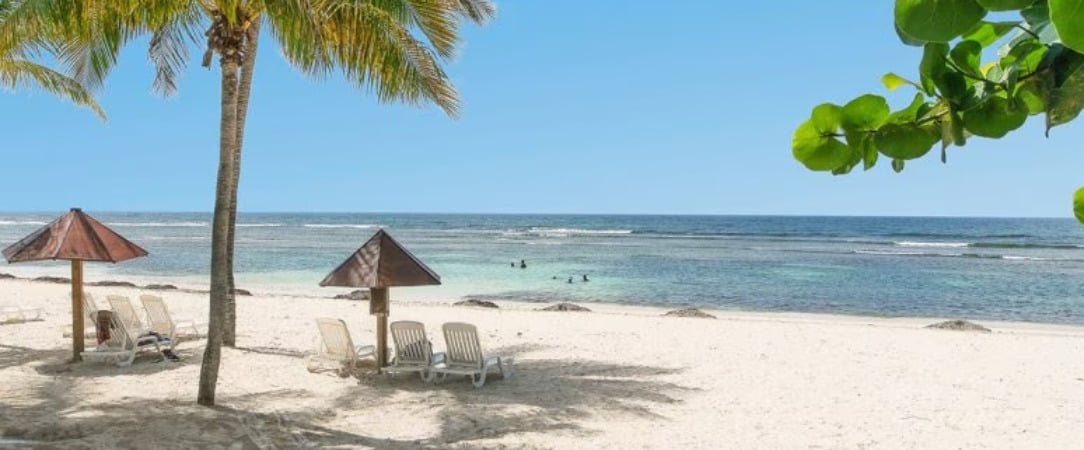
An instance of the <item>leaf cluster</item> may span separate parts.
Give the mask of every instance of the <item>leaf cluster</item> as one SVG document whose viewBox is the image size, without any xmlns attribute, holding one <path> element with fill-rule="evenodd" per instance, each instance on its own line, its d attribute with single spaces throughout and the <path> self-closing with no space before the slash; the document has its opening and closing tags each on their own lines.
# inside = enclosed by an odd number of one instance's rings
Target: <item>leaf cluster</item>
<svg viewBox="0 0 1084 450">
<path fill-rule="evenodd" d="M 906 161 L 923 157 L 939 144 L 943 163 L 949 146 L 964 146 L 971 137 L 1000 138 L 1024 125 L 1030 116 L 1045 115 L 1047 129 L 1075 120 L 1084 108 L 1084 0 L 896 0 L 895 26 L 902 43 L 923 48 L 916 81 L 890 72 L 881 78 L 887 89 L 913 88 L 916 92 L 910 104 L 893 112 L 883 96 L 864 94 L 843 105 L 825 103 L 814 108 L 809 119 L 798 127 L 792 139 L 793 156 L 808 169 L 842 175 L 860 164 L 868 171 L 883 157 L 890 159 L 893 170 L 902 171 Z M 990 11 L 1014 11 L 1020 19 L 1009 21 L 985 21 Z M 982 61 L 998 45 L 995 59 Z"/>
</svg>

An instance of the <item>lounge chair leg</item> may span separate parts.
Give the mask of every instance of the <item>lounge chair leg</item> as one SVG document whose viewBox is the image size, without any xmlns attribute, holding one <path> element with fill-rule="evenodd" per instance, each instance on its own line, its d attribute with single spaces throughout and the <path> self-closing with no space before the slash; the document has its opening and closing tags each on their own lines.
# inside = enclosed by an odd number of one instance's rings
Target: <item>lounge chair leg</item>
<svg viewBox="0 0 1084 450">
<path fill-rule="evenodd" d="M 475 380 L 473 375 L 471 375 L 472 383 L 475 388 L 481 388 L 483 385 L 484 387 L 487 371 L 483 370 L 479 376 L 477 380 Z"/>
</svg>

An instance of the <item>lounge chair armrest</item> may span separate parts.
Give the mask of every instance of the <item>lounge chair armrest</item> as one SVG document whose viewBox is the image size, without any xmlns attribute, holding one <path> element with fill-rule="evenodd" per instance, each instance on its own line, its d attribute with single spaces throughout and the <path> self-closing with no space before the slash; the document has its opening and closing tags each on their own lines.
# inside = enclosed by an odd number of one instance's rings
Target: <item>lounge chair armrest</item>
<svg viewBox="0 0 1084 450">
<path fill-rule="evenodd" d="M 373 345 L 362 345 L 356 347 L 355 350 L 356 353 L 359 357 L 375 355 L 376 347 Z"/>
</svg>

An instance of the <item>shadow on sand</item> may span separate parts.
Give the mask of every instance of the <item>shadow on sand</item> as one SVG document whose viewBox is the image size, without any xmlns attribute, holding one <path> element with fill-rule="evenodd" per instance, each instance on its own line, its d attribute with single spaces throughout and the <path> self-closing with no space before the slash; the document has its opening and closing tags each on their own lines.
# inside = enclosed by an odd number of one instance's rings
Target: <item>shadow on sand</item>
<svg viewBox="0 0 1084 450">
<path fill-rule="evenodd" d="M 681 373 L 680 369 L 606 363 L 588 360 L 518 359 L 514 376 L 506 380 L 497 375 L 481 389 L 476 389 L 463 379 L 451 378 L 439 385 L 424 384 L 418 377 L 363 376 L 359 385 L 348 387 L 323 408 L 309 408 L 293 405 L 291 411 L 269 411 L 258 406 L 265 401 L 307 399 L 314 395 L 305 389 L 284 389 L 233 396 L 219 396 L 219 407 L 203 408 L 190 401 L 128 399 L 106 404 L 85 402 L 71 391 L 80 378 L 126 374 L 154 374 L 179 364 L 140 362 L 127 370 L 109 366 L 80 368 L 55 374 L 42 371 L 53 363 L 42 364 L 37 371 L 59 376 L 44 377 L 17 397 L 0 397 L 0 438 L 32 441 L 35 448 L 318 448 L 333 447 L 395 449 L 432 449 L 531 448 L 495 444 L 487 441 L 511 435 L 559 432 L 590 437 L 598 432 L 580 424 L 598 414 L 617 419 L 638 418 L 667 421 L 657 407 L 678 404 L 691 389 L 657 378 Z M 384 401 L 404 393 L 414 393 L 421 408 L 433 412 L 440 428 L 435 435 L 423 440 L 381 439 L 362 430 L 328 428 L 329 420 L 340 414 L 380 417 L 391 406 Z M 21 361 L 40 359 L 43 354 L 27 349 L 0 346 L 0 350 L 13 349 L 10 355 L 0 351 L 0 364 L 17 365 Z M 524 354 L 538 347 L 495 348 L 495 354 Z M 63 359 L 68 353 L 54 349 L 49 357 Z M 198 355 L 189 355 L 183 364 L 199 364 Z"/>
<path fill-rule="evenodd" d="M 473 440 L 490 439 L 522 433 L 544 433 L 557 431 L 588 436 L 596 432 L 578 424 L 594 414 L 603 413 L 613 416 L 629 416 L 659 420 L 667 419 L 655 411 L 656 406 L 681 403 L 680 395 L 695 390 L 669 382 L 657 380 L 658 376 L 678 374 L 681 370 L 638 365 L 624 365 L 585 360 L 516 360 L 514 376 L 506 380 L 496 373 L 481 389 L 474 388 L 465 377 L 451 377 L 436 385 L 425 384 L 416 376 L 403 375 L 392 378 L 376 375 L 364 376 L 357 390 L 350 390 L 335 401 L 336 408 L 380 414 L 381 404 L 373 398 L 392 397 L 399 391 L 426 393 L 431 407 L 439 408 L 440 434 L 421 443 L 435 447 L 466 444 Z M 536 346 L 515 346 L 495 349 L 492 354 L 517 355 L 541 348 Z"/>
</svg>

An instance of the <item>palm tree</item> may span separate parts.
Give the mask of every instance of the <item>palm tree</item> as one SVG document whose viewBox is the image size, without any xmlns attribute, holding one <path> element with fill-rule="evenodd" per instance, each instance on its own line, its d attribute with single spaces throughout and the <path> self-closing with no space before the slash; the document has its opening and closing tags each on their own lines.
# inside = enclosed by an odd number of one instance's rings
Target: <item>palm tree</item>
<svg viewBox="0 0 1084 450">
<path fill-rule="evenodd" d="M 165 95 L 176 90 L 177 78 L 188 62 L 189 42 L 202 33 L 207 39 L 202 65 L 209 68 L 217 54 L 221 75 L 219 162 L 212 230 L 209 332 L 200 375 L 197 403 L 213 406 L 222 345 L 232 312 L 232 234 L 235 228 L 236 199 L 243 128 L 255 59 L 255 50 L 261 24 L 265 24 L 289 63 L 311 76 L 321 77 L 337 70 L 355 86 L 374 93 L 380 102 L 433 103 L 454 118 L 458 111 L 458 95 L 440 64 L 454 55 L 457 46 L 459 23 L 465 18 L 481 24 L 496 12 L 489 0 L 97 0 L 93 2 L 75 2 L 68 0 L 12 0 L 13 16 L 28 22 L 41 21 L 65 34 L 56 51 L 75 78 L 92 87 L 100 86 L 126 43 L 138 36 L 150 35 L 149 57 L 157 69 L 154 88 Z"/>
<path fill-rule="evenodd" d="M 29 56 L 35 52 L 36 41 L 43 31 L 29 26 L 25 26 L 6 19 L 13 5 L 12 1 L 0 0 L 0 87 L 12 90 L 34 86 L 79 105 L 87 107 L 104 119 L 104 113 L 91 94 L 79 82 L 44 65 L 31 61 Z"/>
</svg>

